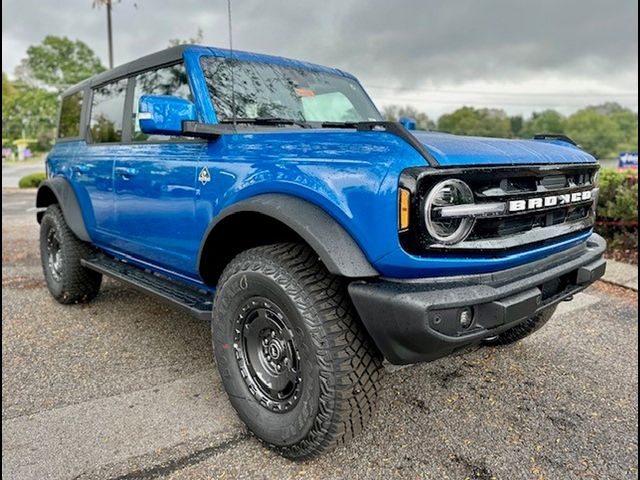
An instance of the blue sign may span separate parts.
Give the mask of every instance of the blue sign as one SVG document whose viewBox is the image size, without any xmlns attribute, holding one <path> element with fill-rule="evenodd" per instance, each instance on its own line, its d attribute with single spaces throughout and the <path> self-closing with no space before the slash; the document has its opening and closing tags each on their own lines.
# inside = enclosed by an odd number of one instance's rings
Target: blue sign
<svg viewBox="0 0 640 480">
<path fill-rule="evenodd" d="M 638 152 L 622 152 L 619 154 L 619 158 L 618 167 L 621 168 L 633 168 L 638 169 Z"/>
</svg>

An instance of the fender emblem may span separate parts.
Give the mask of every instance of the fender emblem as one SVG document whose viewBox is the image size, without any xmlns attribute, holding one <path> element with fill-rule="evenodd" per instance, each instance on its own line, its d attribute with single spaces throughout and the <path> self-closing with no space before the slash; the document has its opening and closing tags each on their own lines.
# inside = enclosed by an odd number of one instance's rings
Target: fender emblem
<svg viewBox="0 0 640 480">
<path fill-rule="evenodd" d="M 211 177 L 207 167 L 205 167 L 207 166 L 203 167 L 198 176 L 198 181 L 204 185 L 208 183 L 211 179 Z"/>
</svg>

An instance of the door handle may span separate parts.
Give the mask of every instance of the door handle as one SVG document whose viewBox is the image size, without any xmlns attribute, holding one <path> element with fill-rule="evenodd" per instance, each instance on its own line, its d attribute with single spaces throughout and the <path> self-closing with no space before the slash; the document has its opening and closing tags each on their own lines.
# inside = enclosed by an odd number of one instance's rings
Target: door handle
<svg viewBox="0 0 640 480">
<path fill-rule="evenodd" d="M 121 177 L 129 178 L 138 174 L 138 170 L 136 168 L 130 167 L 116 167 L 115 170 L 115 174 L 123 176 Z"/>
<path fill-rule="evenodd" d="M 73 171 L 78 174 L 83 174 L 89 171 L 89 167 L 86 165 L 81 164 L 77 164 L 72 167 Z"/>
</svg>

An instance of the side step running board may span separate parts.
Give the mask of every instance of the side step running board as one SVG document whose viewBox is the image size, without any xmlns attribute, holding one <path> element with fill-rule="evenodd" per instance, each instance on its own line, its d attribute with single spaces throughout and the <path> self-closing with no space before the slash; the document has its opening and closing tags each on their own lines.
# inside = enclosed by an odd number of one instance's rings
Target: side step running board
<svg viewBox="0 0 640 480">
<path fill-rule="evenodd" d="M 98 254 L 80 261 L 83 266 L 123 282 L 130 286 L 180 308 L 203 320 L 211 320 L 213 294 L 189 286 L 186 286 L 162 276 L 124 262 L 110 258 L 103 254 Z"/>
</svg>

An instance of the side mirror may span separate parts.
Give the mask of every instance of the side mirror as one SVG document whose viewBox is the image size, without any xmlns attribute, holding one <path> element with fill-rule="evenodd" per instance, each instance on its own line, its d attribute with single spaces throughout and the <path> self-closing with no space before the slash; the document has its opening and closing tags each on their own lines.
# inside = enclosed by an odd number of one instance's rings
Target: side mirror
<svg viewBox="0 0 640 480">
<path fill-rule="evenodd" d="M 149 95 L 144 95 L 140 97 L 138 109 L 138 118 L 141 131 L 146 134 L 182 135 L 183 131 L 183 121 L 195 121 L 197 116 L 195 105 L 190 101 L 177 97 L 171 96 Z"/>
</svg>

